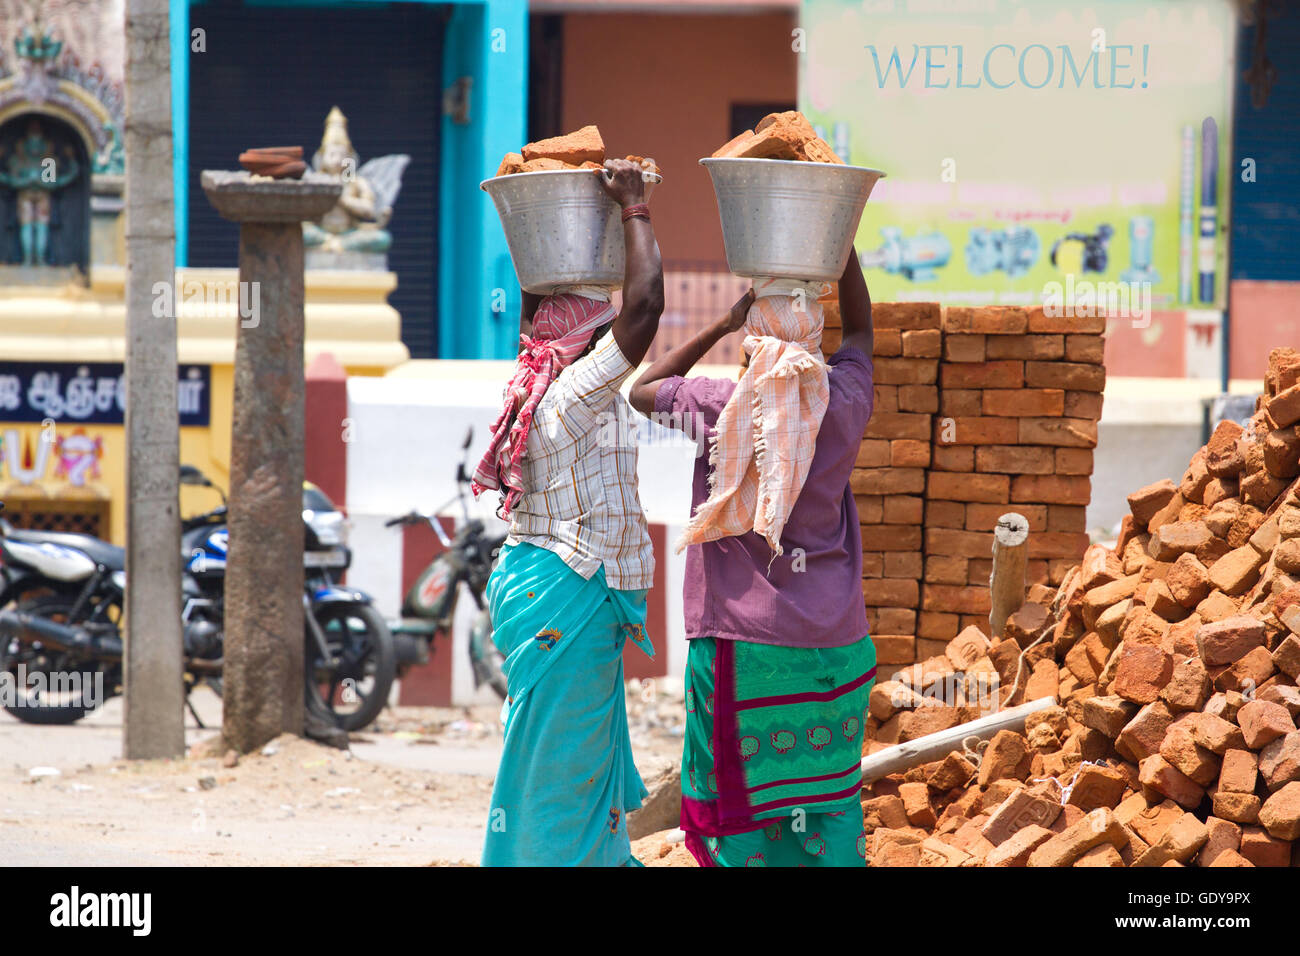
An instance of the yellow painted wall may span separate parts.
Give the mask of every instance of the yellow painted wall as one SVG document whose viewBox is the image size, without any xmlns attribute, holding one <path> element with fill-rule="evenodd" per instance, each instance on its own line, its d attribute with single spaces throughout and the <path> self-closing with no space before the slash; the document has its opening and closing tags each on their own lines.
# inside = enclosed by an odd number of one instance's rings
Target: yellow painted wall
<svg viewBox="0 0 1300 956">
<path fill-rule="evenodd" d="M 13 361 L 88 362 L 122 362 L 125 354 L 124 269 L 95 267 L 90 289 L 0 288 L 0 354 Z M 387 294 L 396 286 L 394 274 L 314 272 L 306 274 L 306 363 L 328 350 L 350 375 L 381 375 L 410 358 L 400 339 L 400 315 L 386 303 Z M 35 465 L 42 440 L 50 443 L 42 475 L 27 486 L 16 480 L 7 467 L 0 471 L 0 500 L 40 497 L 106 497 L 110 500 L 109 537 L 116 544 L 126 543 L 125 475 L 127 456 L 124 425 L 58 424 L 43 436 L 39 423 L 7 423 L 0 419 L 0 437 L 11 434 L 30 449 Z M 228 489 L 233 401 L 233 364 L 237 315 L 234 298 L 223 292 L 212 295 L 210 307 L 178 296 L 178 362 L 210 365 L 209 426 L 180 428 L 180 462 L 196 466 L 221 488 Z M 68 438 L 78 431 L 101 443 L 96 476 L 89 476 L 83 487 L 75 487 L 58 473 L 57 438 Z M 178 288 L 223 287 L 236 280 L 236 271 L 205 269 L 178 272 Z M 182 487 L 180 502 L 182 516 L 218 505 L 220 498 L 209 489 Z"/>
</svg>

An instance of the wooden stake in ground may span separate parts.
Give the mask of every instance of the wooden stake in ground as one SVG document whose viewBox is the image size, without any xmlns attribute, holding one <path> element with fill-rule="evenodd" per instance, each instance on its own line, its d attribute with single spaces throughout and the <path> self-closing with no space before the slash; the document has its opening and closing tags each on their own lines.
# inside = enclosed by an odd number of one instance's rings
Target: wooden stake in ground
<svg viewBox="0 0 1300 956">
<path fill-rule="evenodd" d="M 1027 518 L 1013 512 L 1002 515 L 994 531 L 993 556 L 993 567 L 990 579 L 991 600 L 990 625 L 990 637 L 996 641 L 1001 635 L 1007 619 L 1024 603 L 1026 588 L 1027 543 L 1029 532 Z"/>
<path fill-rule="evenodd" d="M 129 759 L 172 757 L 184 754 L 181 614 L 178 427 L 170 58 L 168 0 L 128 0 L 125 19 L 126 291 L 127 333 L 125 370 L 128 396 L 125 417 L 127 441 L 127 557 L 124 754 Z"/>
</svg>

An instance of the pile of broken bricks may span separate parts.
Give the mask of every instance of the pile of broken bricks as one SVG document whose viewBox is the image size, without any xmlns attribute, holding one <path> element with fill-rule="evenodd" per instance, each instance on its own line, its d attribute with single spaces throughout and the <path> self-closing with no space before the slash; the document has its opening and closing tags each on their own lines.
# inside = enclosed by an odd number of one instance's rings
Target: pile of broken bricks
<svg viewBox="0 0 1300 956">
<path fill-rule="evenodd" d="M 878 866 L 1300 866 L 1300 539 L 1300 352 L 1279 348 L 1270 355 L 1265 392 L 1246 427 L 1222 422 L 1178 483 L 1163 481 L 1129 495 L 1129 509 L 1114 547 L 1092 545 L 1056 590 L 1036 584 L 996 641 L 968 626 L 938 655 L 891 676 L 872 689 L 866 753 L 955 726 L 999 708 L 1052 696 L 1057 703 L 1028 717 L 1023 733 L 1003 729 L 985 744 L 972 739 L 946 758 L 865 784 L 863 794 L 869 862 Z"/>
</svg>

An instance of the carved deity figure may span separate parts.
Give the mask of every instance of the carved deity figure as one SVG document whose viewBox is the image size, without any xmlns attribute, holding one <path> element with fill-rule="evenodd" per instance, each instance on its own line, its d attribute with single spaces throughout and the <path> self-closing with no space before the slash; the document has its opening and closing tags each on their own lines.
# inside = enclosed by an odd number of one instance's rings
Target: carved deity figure
<svg viewBox="0 0 1300 956">
<path fill-rule="evenodd" d="M 0 184 L 16 191 L 23 266 L 49 265 L 48 240 L 52 195 L 76 180 L 81 171 L 70 146 L 64 146 L 62 158 L 56 156 L 38 121 L 33 118 L 0 171 Z"/>
<path fill-rule="evenodd" d="M 391 235 L 385 228 L 392 214 L 392 206 L 401 187 L 401 176 L 411 157 L 399 154 L 374 158 L 358 168 L 358 156 L 349 138 L 346 116 L 335 106 L 327 116 L 323 140 L 312 161 L 314 170 L 342 181 L 343 187 L 338 203 L 317 222 L 304 223 L 304 242 L 307 248 L 333 253 L 352 252 L 385 253 L 391 245 Z"/>
</svg>

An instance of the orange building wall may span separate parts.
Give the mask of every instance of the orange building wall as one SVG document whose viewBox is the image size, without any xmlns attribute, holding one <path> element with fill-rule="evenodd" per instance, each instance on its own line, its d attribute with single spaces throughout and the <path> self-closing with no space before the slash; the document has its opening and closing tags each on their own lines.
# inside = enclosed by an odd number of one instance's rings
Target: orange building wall
<svg viewBox="0 0 1300 956">
<path fill-rule="evenodd" d="M 697 162 L 730 138 L 731 103 L 794 103 L 797 96 L 797 55 L 791 49 L 792 14 L 722 15 L 566 14 L 564 23 L 563 124 L 566 131 L 593 123 L 599 125 L 609 156 L 640 155 L 655 158 L 666 178 L 651 199 L 655 228 L 666 261 L 696 260 L 725 261 L 716 204 L 707 172 Z"/>
</svg>

